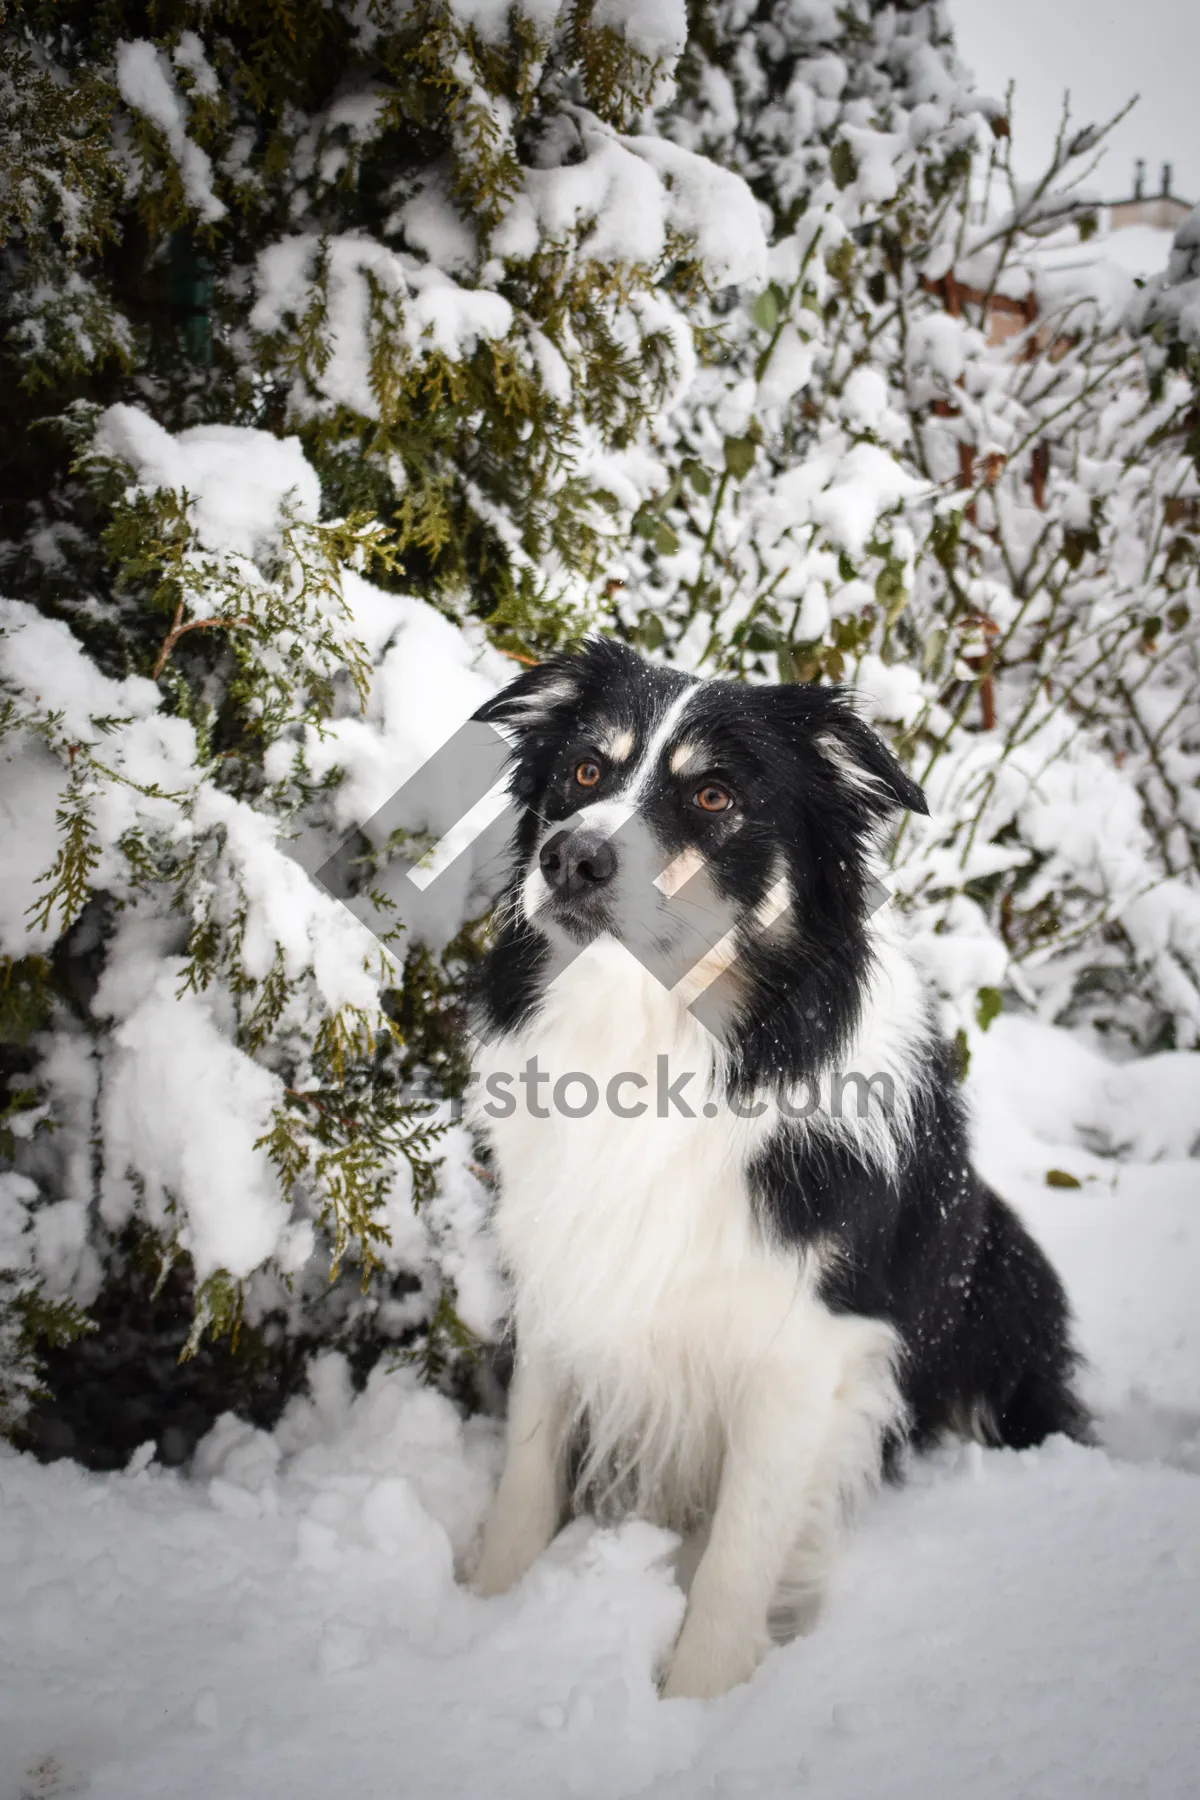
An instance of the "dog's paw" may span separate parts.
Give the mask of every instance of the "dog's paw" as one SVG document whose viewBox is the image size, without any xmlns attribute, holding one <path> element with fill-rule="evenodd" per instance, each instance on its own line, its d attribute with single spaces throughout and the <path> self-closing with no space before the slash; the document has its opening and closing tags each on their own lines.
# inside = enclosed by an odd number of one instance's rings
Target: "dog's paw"
<svg viewBox="0 0 1200 1800">
<path fill-rule="evenodd" d="M 494 1598 L 508 1592 L 516 1583 L 520 1575 L 505 1569 L 481 1565 L 476 1571 L 470 1582 L 471 1590 L 480 1598 Z"/>
<path fill-rule="evenodd" d="M 524 1570 L 519 1566 L 516 1558 L 485 1542 L 470 1578 L 470 1586 L 473 1592 L 483 1598 L 495 1597 L 507 1592 L 516 1584 Z"/>
<path fill-rule="evenodd" d="M 721 1635 L 714 1631 L 690 1631 L 686 1622 L 661 1682 L 660 1691 L 664 1699 L 680 1698 L 707 1699 L 714 1698 L 749 1680 L 761 1660 L 762 1646 Z"/>
<path fill-rule="evenodd" d="M 537 1548 L 523 1543 L 491 1541 L 486 1536 L 470 1582 L 471 1589 L 480 1597 L 490 1598 L 505 1594 L 520 1581 L 536 1559 Z"/>
</svg>

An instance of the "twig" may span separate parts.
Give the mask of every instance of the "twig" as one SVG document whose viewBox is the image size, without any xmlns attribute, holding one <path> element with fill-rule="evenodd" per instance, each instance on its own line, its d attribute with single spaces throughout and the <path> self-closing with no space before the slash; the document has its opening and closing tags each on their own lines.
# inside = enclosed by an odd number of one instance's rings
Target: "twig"
<svg viewBox="0 0 1200 1800">
<path fill-rule="evenodd" d="M 211 628 L 224 629 L 252 627 L 255 622 L 252 618 L 245 616 L 231 618 L 213 617 L 182 622 L 184 601 L 181 599 L 177 606 L 174 621 L 161 647 L 152 671 L 152 679 L 158 680 L 176 644 L 181 637 L 194 630 Z"/>
</svg>

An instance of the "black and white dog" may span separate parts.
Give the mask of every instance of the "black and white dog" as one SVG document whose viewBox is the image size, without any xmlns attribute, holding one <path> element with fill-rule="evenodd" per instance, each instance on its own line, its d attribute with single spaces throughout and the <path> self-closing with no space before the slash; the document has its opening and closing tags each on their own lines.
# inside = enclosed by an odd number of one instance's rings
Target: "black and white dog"
<svg viewBox="0 0 1200 1800">
<path fill-rule="evenodd" d="M 495 1228 L 513 1286 L 516 1345 L 505 1468 L 484 1537 L 476 1585 L 486 1594 L 508 1589 L 552 1540 L 571 1502 L 709 1532 L 664 1685 L 666 1695 L 712 1696 L 749 1677 L 786 1615 L 812 1607 L 845 1509 L 907 1442 L 925 1445 L 950 1428 L 998 1445 L 1031 1446 L 1055 1431 L 1086 1437 L 1062 1285 L 1015 1215 L 974 1175 L 950 1057 L 871 869 L 877 840 L 898 807 L 926 811 L 923 794 L 835 690 L 695 680 L 603 640 L 523 674 L 480 713 L 514 740 L 515 863 L 478 993 L 474 1116 L 492 1146 L 499 1181 Z"/>
</svg>

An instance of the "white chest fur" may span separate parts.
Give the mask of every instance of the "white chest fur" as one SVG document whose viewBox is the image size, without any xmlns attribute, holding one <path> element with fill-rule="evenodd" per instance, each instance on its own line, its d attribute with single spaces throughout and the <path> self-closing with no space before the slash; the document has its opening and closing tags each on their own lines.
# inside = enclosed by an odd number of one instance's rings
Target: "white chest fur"
<svg viewBox="0 0 1200 1800">
<path fill-rule="evenodd" d="M 588 1425 L 588 1481 L 628 1476 L 620 1501 L 673 1520 L 705 1507 L 719 1459 L 719 1446 L 745 1374 L 768 1357 L 819 1356 L 826 1311 L 813 1293 L 820 1258 L 770 1243 L 756 1223 L 746 1169 L 770 1122 L 736 1115 L 714 1089 L 715 1043 L 706 1030 L 620 946 L 604 939 L 586 950 L 551 988 L 542 1009 L 526 1030 L 483 1047 L 477 1059 L 476 1118 L 494 1147 L 500 1183 L 495 1229 L 513 1280 L 518 1336 L 554 1364 Z M 545 1117 L 535 1116 L 519 1076 L 533 1055 L 547 1077 L 534 1097 Z M 512 1077 L 512 1111 L 502 1118 L 489 1079 L 499 1074 Z M 574 1111 L 596 1096 L 587 1116 L 571 1117 L 555 1099 L 556 1084 L 573 1073 L 591 1079 L 558 1086 L 558 1098 Z"/>
</svg>

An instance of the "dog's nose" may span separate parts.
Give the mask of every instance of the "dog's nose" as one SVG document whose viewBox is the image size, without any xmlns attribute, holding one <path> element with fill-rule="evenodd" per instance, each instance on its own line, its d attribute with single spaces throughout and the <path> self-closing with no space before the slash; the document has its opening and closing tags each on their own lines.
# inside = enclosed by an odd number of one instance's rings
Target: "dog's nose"
<svg viewBox="0 0 1200 1800">
<path fill-rule="evenodd" d="M 564 830 L 551 837 L 541 849 L 539 861 L 544 878 L 554 891 L 566 897 L 572 897 L 595 890 L 610 881 L 616 871 L 617 857 L 610 843 L 593 832 Z"/>
</svg>

